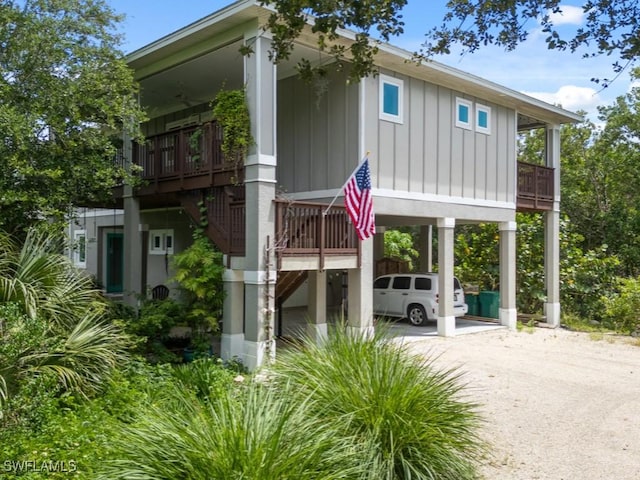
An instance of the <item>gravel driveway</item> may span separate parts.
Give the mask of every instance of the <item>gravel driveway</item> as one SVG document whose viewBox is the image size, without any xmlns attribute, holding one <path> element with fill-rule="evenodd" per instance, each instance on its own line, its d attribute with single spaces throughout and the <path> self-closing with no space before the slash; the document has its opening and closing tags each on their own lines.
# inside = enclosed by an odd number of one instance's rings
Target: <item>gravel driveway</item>
<svg viewBox="0 0 640 480">
<path fill-rule="evenodd" d="M 486 479 L 621 480 L 640 480 L 640 345 L 627 338 L 570 332 L 562 329 L 530 328 L 520 332 L 496 330 L 448 338 L 415 336 L 408 330 L 405 340 L 413 351 L 439 355 L 437 364 L 460 367 L 469 386 L 468 393 L 483 405 L 482 412 L 487 422 L 483 434 L 493 447 L 480 471 Z"/>
</svg>

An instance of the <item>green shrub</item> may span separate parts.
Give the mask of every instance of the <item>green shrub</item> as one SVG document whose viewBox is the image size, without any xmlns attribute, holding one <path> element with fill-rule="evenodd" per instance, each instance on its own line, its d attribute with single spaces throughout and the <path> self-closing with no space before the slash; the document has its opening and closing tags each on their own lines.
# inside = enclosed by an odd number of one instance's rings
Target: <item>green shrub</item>
<svg viewBox="0 0 640 480">
<path fill-rule="evenodd" d="M 217 331 L 222 312 L 224 296 L 222 276 L 224 271 L 221 252 L 217 251 L 211 242 L 204 236 L 198 228 L 194 234 L 193 244 L 184 251 L 174 255 L 173 260 L 176 271 L 174 279 L 178 284 L 184 295 L 186 301 L 185 318 L 195 332 Z"/>
<path fill-rule="evenodd" d="M 135 424 L 139 417 L 151 404 L 169 401 L 166 395 L 173 383 L 170 371 L 166 366 L 153 367 L 136 359 L 123 366 L 112 375 L 111 379 L 100 394 L 88 399 L 73 392 L 56 393 L 38 377 L 30 380 L 11 401 L 11 422 L 5 422 L 0 429 L 0 458 L 4 460 L 21 461 L 74 461 L 76 470 L 72 472 L 31 472 L 26 478 L 35 479 L 94 478 L 95 472 L 106 460 L 117 458 L 114 446 L 115 440 L 127 425 Z"/>
<path fill-rule="evenodd" d="M 208 357 L 196 359 L 192 362 L 182 365 L 175 366 L 172 371 L 174 377 L 185 387 L 193 391 L 199 399 L 214 399 L 222 396 L 229 388 L 237 374 L 226 367 L 221 359 L 215 359 Z"/>
<path fill-rule="evenodd" d="M 621 333 L 629 334 L 640 330 L 640 279 L 634 278 L 620 279 L 618 285 L 619 290 L 612 294 L 601 298 L 604 309 L 602 324 L 606 327 Z"/>
<path fill-rule="evenodd" d="M 323 424 L 332 426 L 342 438 L 358 438 L 355 447 L 360 456 L 360 463 L 368 464 L 369 478 L 373 480 L 412 479 L 475 479 L 475 462 L 484 449 L 477 433 L 481 422 L 476 409 L 477 405 L 465 398 L 459 373 L 454 370 L 440 371 L 434 365 L 432 360 L 413 356 L 383 333 L 376 333 L 372 338 L 350 335 L 340 326 L 331 331 L 327 340 L 320 347 L 311 339 L 307 340 L 302 349 L 281 355 L 274 368 L 283 383 L 290 384 L 294 396 L 290 401 L 308 404 L 307 412 Z"/>
</svg>

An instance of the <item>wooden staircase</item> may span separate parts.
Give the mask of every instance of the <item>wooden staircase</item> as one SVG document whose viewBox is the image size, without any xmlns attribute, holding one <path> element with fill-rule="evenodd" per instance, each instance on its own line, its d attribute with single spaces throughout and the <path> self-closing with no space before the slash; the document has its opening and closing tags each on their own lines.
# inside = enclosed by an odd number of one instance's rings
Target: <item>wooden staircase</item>
<svg viewBox="0 0 640 480">
<path fill-rule="evenodd" d="M 243 256 L 245 249 L 245 210 L 244 187 L 228 185 L 226 186 L 209 188 L 184 192 L 180 194 L 180 203 L 184 210 L 199 224 L 204 223 L 205 232 L 209 239 L 224 253 L 231 256 Z"/>
</svg>

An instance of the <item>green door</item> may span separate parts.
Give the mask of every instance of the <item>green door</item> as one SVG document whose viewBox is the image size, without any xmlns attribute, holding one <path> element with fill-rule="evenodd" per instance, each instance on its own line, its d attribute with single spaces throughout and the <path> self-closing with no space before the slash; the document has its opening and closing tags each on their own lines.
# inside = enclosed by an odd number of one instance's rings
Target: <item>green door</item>
<svg viewBox="0 0 640 480">
<path fill-rule="evenodd" d="M 122 233 L 107 233 L 107 242 L 106 249 L 107 253 L 106 258 L 106 293 L 123 293 L 123 268 L 124 264 L 123 245 L 124 245 Z"/>
</svg>

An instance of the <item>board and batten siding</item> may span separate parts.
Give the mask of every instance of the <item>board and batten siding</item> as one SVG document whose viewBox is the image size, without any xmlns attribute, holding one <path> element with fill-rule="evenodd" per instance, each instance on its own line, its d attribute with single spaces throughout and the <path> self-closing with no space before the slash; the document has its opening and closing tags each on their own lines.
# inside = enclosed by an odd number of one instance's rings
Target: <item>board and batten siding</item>
<svg viewBox="0 0 640 480">
<path fill-rule="evenodd" d="M 358 118 L 359 98 L 358 85 L 347 85 L 347 73 L 332 71 L 328 75 L 327 91 L 319 92 L 315 86 L 305 83 L 296 76 L 289 77 L 278 81 L 277 142 L 278 142 L 277 171 L 278 185 L 287 193 L 318 191 L 340 188 L 352 171 L 359 159 L 359 129 Z"/>
<path fill-rule="evenodd" d="M 364 147 L 371 152 L 372 179 L 374 188 L 422 194 L 439 195 L 445 197 L 466 198 L 478 201 L 515 202 L 516 151 L 516 116 L 514 111 L 450 89 L 413 78 L 383 70 L 384 75 L 404 80 L 403 120 L 401 124 L 379 119 L 379 78 L 369 78 L 365 80 L 365 143 Z M 487 134 L 461 128 L 455 126 L 456 98 L 463 98 L 473 104 L 471 119 L 475 121 L 475 106 L 479 104 L 491 108 L 491 133 Z"/>
</svg>

